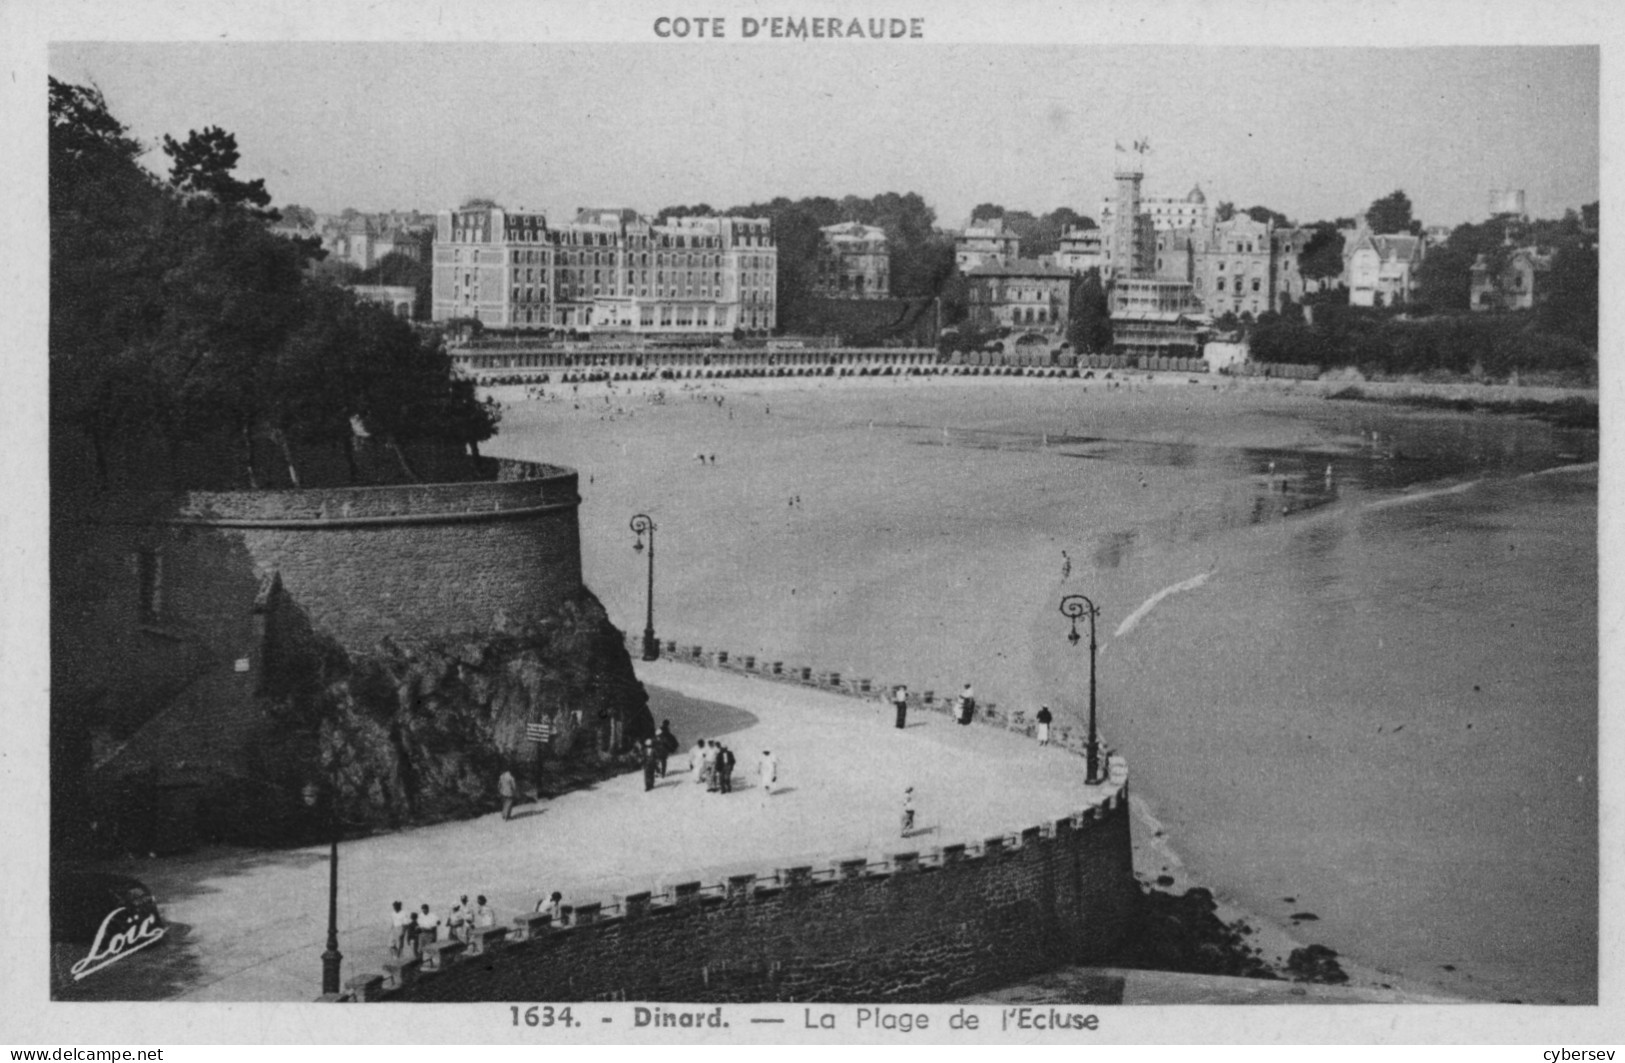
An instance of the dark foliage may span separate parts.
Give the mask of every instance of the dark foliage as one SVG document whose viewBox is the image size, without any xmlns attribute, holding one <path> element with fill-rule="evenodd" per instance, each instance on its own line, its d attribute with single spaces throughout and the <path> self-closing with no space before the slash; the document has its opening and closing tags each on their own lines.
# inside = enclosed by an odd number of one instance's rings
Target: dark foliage
<svg viewBox="0 0 1625 1063">
<path fill-rule="evenodd" d="M 262 461 L 283 461 L 295 485 L 294 442 L 349 447 L 353 423 L 393 445 L 428 438 L 471 449 L 495 432 L 494 407 L 476 402 L 471 389 L 453 379 L 448 358 L 378 306 L 358 305 L 353 296 L 306 274 L 306 265 L 320 253 L 313 241 L 284 239 L 267 227 L 277 216 L 262 182 L 235 178 L 238 152 L 234 136 L 215 127 L 163 144 L 173 163 L 168 185 L 161 183 L 137 163 L 143 148 L 110 113 L 99 91 L 50 80 L 51 414 L 53 431 L 76 430 L 88 438 L 105 479 L 108 453 L 161 438 L 171 444 L 238 447 L 243 486 L 258 486 Z M 279 456 L 256 454 L 254 439 L 275 440 Z"/>
</svg>

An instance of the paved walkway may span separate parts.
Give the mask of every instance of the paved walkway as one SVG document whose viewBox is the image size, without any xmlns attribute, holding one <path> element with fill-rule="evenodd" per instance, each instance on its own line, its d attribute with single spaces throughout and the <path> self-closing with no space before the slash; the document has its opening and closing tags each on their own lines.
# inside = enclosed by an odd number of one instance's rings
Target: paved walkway
<svg viewBox="0 0 1625 1063">
<path fill-rule="evenodd" d="M 638 663 L 638 675 L 649 687 L 656 720 L 669 718 L 686 751 L 671 761 L 672 774 L 646 794 L 639 774 L 629 774 L 546 802 L 520 806 L 509 823 L 496 814 L 341 844 L 339 918 L 345 977 L 379 969 L 387 957 L 389 902 L 428 903 L 442 915 L 460 895 L 486 894 L 503 925 L 555 889 L 570 903 L 613 900 L 615 895 L 749 871 L 767 875 L 777 868 L 982 840 L 1075 812 L 1107 791 L 1085 786 L 1082 759 L 981 724 L 961 728 L 941 713 L 913 713 L 905 732 L 894 729 L 890 705 L 665 662 Z M 155 951 L 137 997 L 224 1001 L 310 1000 L 317 994 L 326 918 L 326 847 L 273 852 L 215 850 L 180 858 L 137 862 L 124 869 L 148 882 L 177 929 L 176 938 Z M 687 771 L 686 749 L 699 737 L 722 739 L 736 752 L 738 789 L 730 796 L 707 794 Z M 780 791 L 765 799 L 756 782 L 756 765 L 763 749 L 772 749 L 780 764 Z M 897 836 L 902 790 L 916 787 L 917 831 L 907 841 Z"/>
</svg>

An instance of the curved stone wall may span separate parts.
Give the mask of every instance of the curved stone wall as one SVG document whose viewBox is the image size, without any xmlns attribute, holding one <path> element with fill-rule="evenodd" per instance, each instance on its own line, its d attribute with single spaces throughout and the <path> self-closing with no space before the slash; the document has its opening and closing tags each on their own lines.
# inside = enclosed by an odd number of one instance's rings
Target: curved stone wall
<svg viewBox="0 0 1625 1063">
<path fill-rule="evenodd" d="M 161 555 L 162 581 L 170 589 L 191 588 L 191 596 L 205 597 L 213 558 L 224 548 L 248 561 L 256 578 L 275 576 L 314 627 L 352 649 L 371 649 L 384 635 L 401 641 L 460 631 L 489 631 L 502 617 L 515 622 L 546 610 L 582 587 L 576 472 L 559 467 L 504 461 L 495 480 L 391 486 L 242 491 L 190 491 L 171 496 L 148 496 L 137 505 L 111 507 L 117 521 L 147 526 L 149 547 Z"/>
<path fill-rule="evenodd" d="M 573 908 L 568 924 L 554 927 L 546 916 L 519 917 L 513 934 L 489 932 L 476 955 L 463 957 L 460 943 L 436 949 L 436 969 L 425 971 L 419 961 L 391 965 L 395 986 L 381 993 L 384 1000 L 420 1002 L 633 1000 L 639 1001 L 917 1003 L 954 999 L 1064 965 L 1104 960 L 1131 926 L 1137 893 L 1132 866 L 1125 768 L 1114 762 L 1116 781 L 1097 804 L 1072 815 L 972 844 L 950 844 L 925 852 L 900 852 L 873 863 L 861 857 L 731 876 L 723 883 L 692 882 Z M 383 987 L 383 975 L 363 975 L 350 982 L 359 999 L 373 999 Z"/>
</svg>

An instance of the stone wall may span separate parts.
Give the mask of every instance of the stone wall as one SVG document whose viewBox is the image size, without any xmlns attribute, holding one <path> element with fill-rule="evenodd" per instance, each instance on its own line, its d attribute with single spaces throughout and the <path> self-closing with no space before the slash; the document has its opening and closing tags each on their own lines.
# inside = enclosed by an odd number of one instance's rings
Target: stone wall
<svg viewBox="0 0 1625 1063">
<path fill-rule="evenodd" d="M 582 587 L 576 473 L 561 468 L 508 461 L 496 480 L 392 486 L 245 491 L 194 491 L 142 498 L 108 498 L 108 524 L 140 527 L 141 548 L 158 557 L 161 607 L 151 627 L 196 628 L 186 603 L 196 602 L 211 614 L 223 607 L 240 614 L 240 627 L 253 611 L 240 590 L 217 586 L 232 576 L 217 563 L 222 549 L 238 556 L 249 586 L 276 573 L 284 592 L 304 611 L 313 628 L 350 649 L 370 649 L 385 635 L 399 641 L 453 632 L 492 630 L 499 615 L 515 621 L 550 608 Z M 140 597 L 133 585 L 124 596 L 133 605 Z"/>
<path fill-rule="evenodd" d="M 417 1002 L 621 1000 L 723 1002 L 795 1001 L 924 1002 L 951 999 L 1057 967 L 1104 959 L 1129 927 L 1137 893 L 1132 871 L 1126 787 L 1120 780 L 1100 803 L 1073 815 L 974 845 L 947 845 L 926 853 L 900 852 L 874 865 L 860 858 L 730 877 L 724 884 L 684 883 L 657 894 L 630 894 L 607 906 L 577 905 L 568 926 L 537 925 L 516 942 L 489 941 L 477 956 L 445 957 L 433 972 L 409 962 L 382 999 Z"/>
</svg>

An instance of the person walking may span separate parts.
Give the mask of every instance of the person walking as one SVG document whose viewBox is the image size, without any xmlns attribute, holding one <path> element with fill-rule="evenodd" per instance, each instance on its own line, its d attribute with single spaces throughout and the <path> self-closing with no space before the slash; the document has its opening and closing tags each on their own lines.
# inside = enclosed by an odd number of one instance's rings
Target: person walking
<svg viewBox="0 0 1625 1063">
<path fill-rule="evenodd" d="M 771 795 L 776 784 L 778 765 L 770 750 L 763 750 L 758 766 L 759 784 L 762 790 L 764 800 Z"/>
<path fill-rule="evenodd" d="M 704 759 L 706 747 L 706 740 L 698 738 L 689 755 L 689 769 L 695 776 L 696 783 L 704 783 Z"/>
<path fill-rule="evenodd" d="M 499 793 L 502 803 L 502 816 L 505 821 L 511 820 L 517 789 L 516 781 L 510 770 L 505 767 L 500 776 L 498 782 Z"/>
<path fill-rule="evenodd" d="M 651 791 L 654 787 L 654 782 L 659 765 L 659 759 L 656 752 L 654 739 L 647 739 L 639 744 L 639 750 L 643 775 L 645 792 Z"/>
<path fill-rule="evenodd" d="M 392 903 L 391 922 L 391 937 L 390 952 L 396 958 L 400 958 L 407 942 L 412 922 L 412 913 L 404 910 L 402 901 L 397 900 Z"/>
<path fill-rule="evenodd" d="M 1061 576 L 1063 581 L 1069 579 L 1072 568 L 1071 560 L 1067 551 L 1062 549 L 1062 563 Z"/>
<path fill-rule="evenodd" d="M 448 940 L 464 941 L 468 939 L 468 930 L 472 912 L 467 905 L 468 897 L 463 895 L 461 902 L 453 905 L 446 918 Z"/>
<path fill-rule="evenodd" d="M 1047 746 L 1050 741 L 1050 729 L 1053 718 L 1048 705 L 1043 705 L 1036 716 L 1038 742 L 1040 746 Z"/>
<path fill-rule="evenodd" d="M 489 907 L 486 896 L 480 894 L 477 899 L 477 906 L 474 910 L 470 922 L 470 940 L 476 931 L 487 929 L 496 926 L 496 917 L 494 911 Z"/>
<path fill-rule="evenodd" d="M 669 758 L 679 750 L 680 746 L 679 741 L 671 729 L 669 720 L 664 720 L 655 740 L 657 745 L 658 773 L 659 777 L 663 778 L 667 776 Z"/>
<path fill-rule="evenodd" d="M 423 946 L 433 944 L 437 941 L 440 919 L 432 912 L 429 903 L 423 903 L 416 919 L 417 933 L 417 943 L 415 951 L 420 956 Z"/>
<path fill-rule="evenodd" d="M 962 725 L 967 725 L 971 723 L 975 715 L 976 705 L 971 683 L 966 683 L 963 688 L 959 697 L 959 718 L 958 722 Z"/>
<path fill-rule="evenodd" d="M 892 699 L 895 709 L 895 729 L 905 729 L 906 725 L 908 689 L 905 684 L 897 684 L 892 693 Z"/>
<path fill-rule="evenodd" d="M 718 792 L 720 788 L 720 744 L 715 740 L 709 740 L 703 762 L 703 770 L 706 787 L 708 792 Z"/>
<path fill-rule="evenodd" d="M 913 829 L 915 823 L 914 790 L 911 786 L 905 789 L 901 814 L 901 836 L 906 839 Z"/>
<path fill-rule="evenodd" d="M 732 792 L 732 775 L 736 762 L 735 754 L 724 744 L 720 749 L 718 756 L 718 769 L 720 777 L 720 792 L 726 794 Z"/>
</svg>

